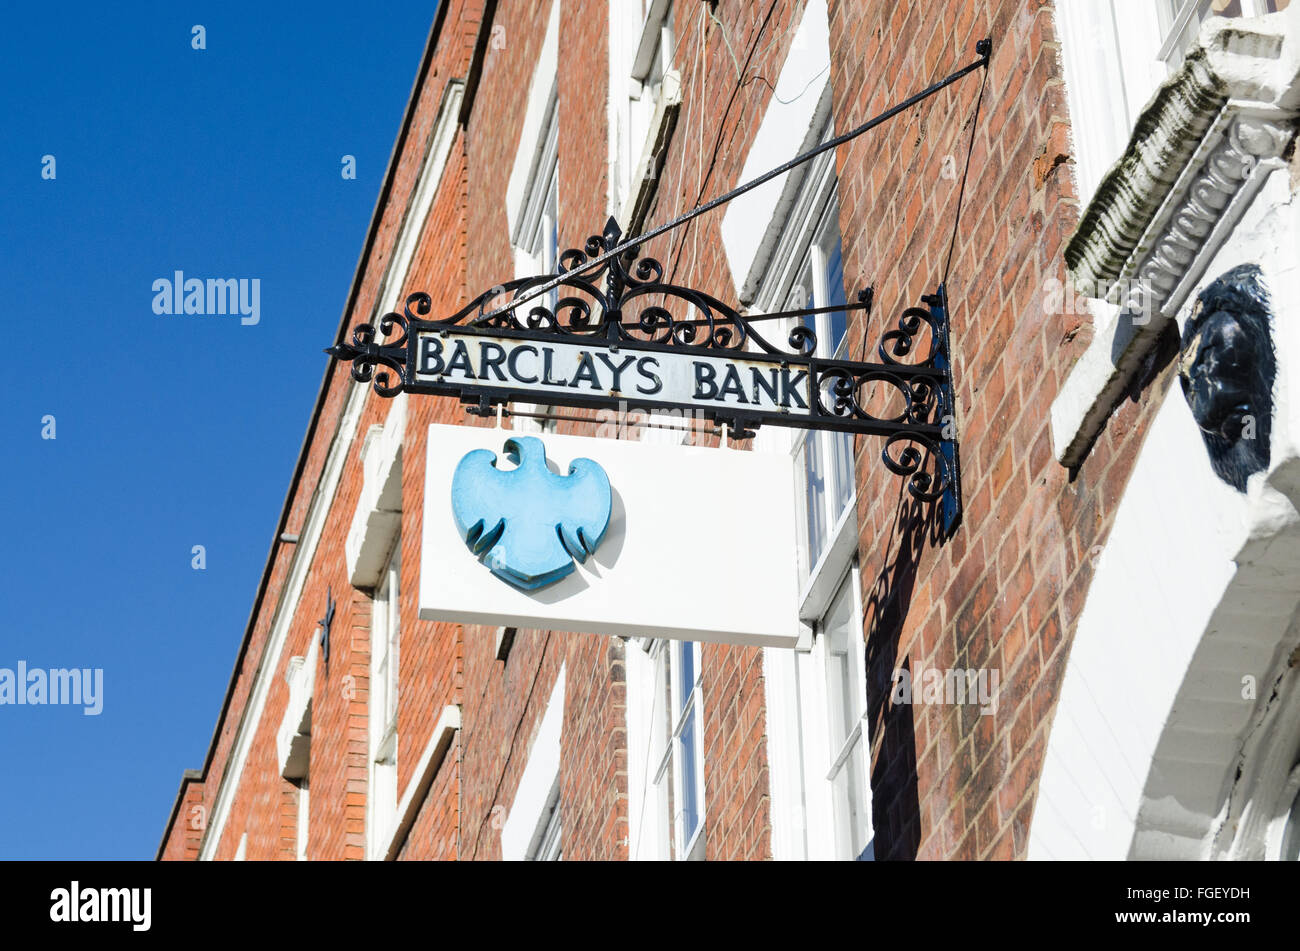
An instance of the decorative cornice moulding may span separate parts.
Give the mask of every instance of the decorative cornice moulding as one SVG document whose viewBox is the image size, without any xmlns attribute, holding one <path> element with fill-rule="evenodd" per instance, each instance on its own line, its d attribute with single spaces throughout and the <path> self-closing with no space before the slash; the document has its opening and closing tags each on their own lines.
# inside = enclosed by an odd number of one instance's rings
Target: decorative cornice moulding
<svg viewBox="0 0 1300 951">
<path fill-rule="evenodd" d="M 1210 19 L 1178 72 L 1160 87 L 1137 121 L 1128 148 L 1103 179 L 1063 253 L 1075 287 L 1090 287 L 1120 311 L 1096 336 L 1065 381 L 1052 407 L 1053 443 L 1059 462 L 1072 468 L 1082 461 L 1115 405 L 1130 388 L 1167 323 L 1173 319 L 1269 174 L 1283 165 L 1282 157 L 1294 136 L 1300 100 L 1300 9 L 1253 19 Z"/>
</svg>

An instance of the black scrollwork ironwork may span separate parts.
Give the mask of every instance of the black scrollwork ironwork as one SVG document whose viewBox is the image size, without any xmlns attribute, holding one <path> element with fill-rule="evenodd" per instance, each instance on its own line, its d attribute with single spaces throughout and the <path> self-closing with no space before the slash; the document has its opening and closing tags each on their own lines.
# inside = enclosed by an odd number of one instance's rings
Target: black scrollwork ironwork
<svg viewBox="0 0 1300 951">
<path fill-rule="evenodd" d="M 384 341 L 378 343 L 375 325 L 363 322 L 354 328 L 351 342 L 338 343 L 324 351 L 343 361 L 352 363 L 351 374 L 353 379 L 362 383 L 372 383 L 377 394 L 384 397 L 395 396 L 407 387 L 405 375 L 411 326 L 432 310 L 432 298 L 426 293 L 420 292 L 408 296 L 404 315 L 389 313 L 382 316 L 379 322 L 378 334 Z M 376 366 L 385 367 L 397 373 L 397 382 L 393 383 L 387 370 L 375 371 Z M 391 339 L 395 328 L 400 332 L 395 339 Z"/>
<path fill-rule="evenodd" d="M 352 365 L 353 380 L 371 384 L 380 396 L 391 397 L 404 390 L 452 395 L 474 405 L 469 411 L 484 415 L 510 400 L 537 398 L 538 392 L 500 381 L 431 379 L 415 372 L 418 341 L 424 336 L 490 337 L 497 341 L 580 344 L 607 355 L 625 350 L 663 359 L 673 354 L 743 360 L 808 382 L 809 405 L 800 412 L 750 406 L 665 403 L 633 393 L 545 392 L 544 401 L 558 405 L 634 409 L 690 409 L 728 427 L 736 438 L 749 437 L 762 423 L 883 436 L 883 465 L 905 479 L 906 490 L 917 500 L 943 503 L 946 523 L 955 529 L 960 503 L 949 354 L 947 304 L 944 287 L 922 299 L 924 307 L 908 307 L 880 338 L 877 363 L 824 356 L 810 318 L 834 310 L 872 312 L 871 288 L 864 290 L 854 302 L 836 308 L 809 308 L 749 317 L 706 292 L 665 281 L 662 263 L 631 250 L 611 257 L 604 253 L 622 239 L 612 218 L 601 233 L 559 255 L 556 273 L 512 280 L 488 289 L 446 319 L 429 320 L 433 299 L 425 292 L 409 295 L 402 314 L 390 313 L 355 328 L 350 339 L 325 351 Z M 779 318 L 793 325 L 779 347 L 756 328 L 755 321 Z M 531 293 L 543 285 L 552 285 L 547 295 Z"/>
</svg>

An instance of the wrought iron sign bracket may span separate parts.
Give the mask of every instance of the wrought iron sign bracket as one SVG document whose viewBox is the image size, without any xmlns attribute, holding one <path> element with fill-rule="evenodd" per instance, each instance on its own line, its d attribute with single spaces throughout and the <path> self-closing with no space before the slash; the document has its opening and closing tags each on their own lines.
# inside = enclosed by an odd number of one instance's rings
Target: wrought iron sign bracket
<svg viewBox="0 0 1300 951">
<path fill-rule="evenodd" d="M 637 254 L 643 243 L 870 129 L 989 62 L 991 41 L 977 43 L 980 59 L 868 122 L 647 233 L 625 241 L 613 218 L 581 248 L 562 252 L 555 273 L 509 281 L 478 295 L 455 315 L 429 320 L 433 299 L 424 292 L 409 295 L 403 311 L 355 326 L 350 341 L 336 343 L 325 352 L 352 365 L 351 376 L 387 398 L 404 391 L 457 397 L 475 415 L 496 416 L 498 406 L 515 401 L 618 411 L 684 410 L 727 427 L 734 439 L 751 437 L 762 424 L 883 437 L 882 461 L 915 500 L 936 504 L 941 535 L 948 538 L 960 523 L 961 499 L 946 270 L 934 292 L 904 310 L 880 336 L 874 363 L 849 360 L 819 344 L 814 317 L 825 313 L 863 312 L 860 352 L 865 350 L 873 301 L 872 288 L 863 289 L 850 304 L 748 316 L 701 290 L 666 282 L 661 262 Z M 777 346 L 756 329 L 758 321 L 779 321 L 785 339 Z"/>
</svg>

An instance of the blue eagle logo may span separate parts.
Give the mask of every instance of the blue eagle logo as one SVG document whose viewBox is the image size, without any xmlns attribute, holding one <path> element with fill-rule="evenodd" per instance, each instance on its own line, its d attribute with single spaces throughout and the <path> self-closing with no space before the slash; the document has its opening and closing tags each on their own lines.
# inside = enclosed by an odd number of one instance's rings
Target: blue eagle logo
<svg viewBox="0 0 1300 951">
<path fill-rule="evenodd" d="M 497 454 L 485 449 L 471 450 L 459 461 L 452 480 L 452 508 L 457 528 L 469 547 L 496 576 L 524 590 L 537 590 L 557 581 L 574 571 L 574 559 L 581 562 L 596 551 L 604 537 L 611 517 L 612 495 L 608 475 L 598 463 L 584 457 L 574 460 L 566 477 L 552 472 L 547 465 L 545 447 L 539 438 L 518 435 L 504 442 L 505 457 L 517 465 L 512 471 L 497 468 Z"/>
</svg>

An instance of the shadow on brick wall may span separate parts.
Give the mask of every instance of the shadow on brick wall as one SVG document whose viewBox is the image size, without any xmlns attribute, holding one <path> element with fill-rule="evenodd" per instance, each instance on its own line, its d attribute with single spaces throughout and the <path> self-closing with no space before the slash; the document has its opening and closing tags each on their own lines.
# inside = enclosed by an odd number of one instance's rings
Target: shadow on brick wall
<svg viewBox="0 0 1300 951">
<path fill-rule="evenodd" d="M 921 839 L 921 824 L 912 705 L 890 703 L 895 670 L 910 670 L 910 658 L 899 665 L 899 646 L 915 588 L 918 563 L 927 542 L 936 544 L 940 535 L 936 507 L 909 500 L 900 500 L 884 566 L 869 589 L 865 609 L 867 707 L 871 748 L 877 750 L 871 775 L 874 838 L 873 849 L 875 859 L 913 860 L 917 855 Z"/>
</svg>

